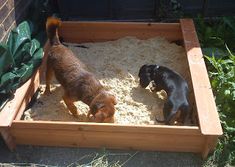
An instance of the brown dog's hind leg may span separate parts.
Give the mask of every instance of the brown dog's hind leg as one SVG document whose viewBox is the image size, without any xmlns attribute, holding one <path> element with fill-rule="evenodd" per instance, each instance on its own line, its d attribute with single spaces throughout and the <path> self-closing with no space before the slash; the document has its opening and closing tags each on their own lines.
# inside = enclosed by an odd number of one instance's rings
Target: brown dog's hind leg
<svg viewBox="0 0 235 167">
<path fill-rule="evenodd" d="M 50 88 L 50 83 L 53 76 L 53 71 L 52 67 L 48 64 L 50 63 L 47 63 L 46 76 L 46 85 L 45 94 L 48 95 L 51 93 Z"/>
<path fill-rule="evenodd" d="M 74 101 L 68 96 L 65 94 L 63 97 L 63 99 L 67 107 L 73 115 L 74 117 L 78 117 L 78 112 L 76 106 L 74 105 Z"/>
</svg>

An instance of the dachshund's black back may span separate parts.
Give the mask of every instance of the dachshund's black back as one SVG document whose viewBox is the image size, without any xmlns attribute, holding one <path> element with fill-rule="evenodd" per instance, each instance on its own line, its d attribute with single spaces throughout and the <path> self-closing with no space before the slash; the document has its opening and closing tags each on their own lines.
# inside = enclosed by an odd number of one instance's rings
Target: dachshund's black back
<svg viewBox="0 0 235 167">
<path fill-rule="evenodd" d="M 188 93 L 188 85 L 186 81 L 176 72 L 168 68 L 163 66 L 159 66 L 158 68 L 153 69 L 153 72 L 151 76 L 151 79 L 154 80 L 155 84 L 159 87 L 167 92 L 168 96 L 175 95 L 179 97 L 180 99 L 182 96 L 186 96 Z"/>
</svg>

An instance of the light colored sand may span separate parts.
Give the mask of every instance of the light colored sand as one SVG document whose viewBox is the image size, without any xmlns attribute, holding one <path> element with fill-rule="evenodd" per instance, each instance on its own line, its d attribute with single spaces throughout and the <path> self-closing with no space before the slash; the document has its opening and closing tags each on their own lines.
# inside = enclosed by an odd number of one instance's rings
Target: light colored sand
<svg viewBox="0 0 235 167">
<path fill-rule="evenodd" d="M 103 85 L 108 88 L 116 96 L 118 103 L 116 106 L 115 123 L 122 124 L 133 124 L 137 125 L 152 124 L 157 124 L 154 117 L 162 118 L 162 110 L 164 102 L 162 99 L 158 98 L 156 94 L 151 93 L 148 89 L 143 89 L 138 86 L 138 72 L 140 67 L 144 64 L 155 64 L 167 66 L 181 74 L 190 84 L 190 77 L 186 60 L 186 56 L 184 48 L 173 43 L 170 43 L 162 38 L 154 38 L 146 40 L 142 40 L 132 37 L 127 37 L 114 41 L 95 43 L 88 43 L 82 44 L 90 48 L 87 49 L 83 48 L 69 47 L 85 65 L 86 64 L 91 72 L 93 72 Z M 53 86 L 53 90 L 50 96 L 41 95 L 40 93 L 38 101 L 32 108 L 25 112 L 25 119 L 32 120 L 53 120 L 76 121 L 86 121 L 85 116 L 89 108 L 81 102 L 76 102 L 76 105 L 80 112 L 80 118 L 77 119 L 70 115 L 61 98 L 63 93 L 62 89 L 58 84 Z M 42 91 L 45 87 L 45 85 L 41 85 Z"/>
</svg>

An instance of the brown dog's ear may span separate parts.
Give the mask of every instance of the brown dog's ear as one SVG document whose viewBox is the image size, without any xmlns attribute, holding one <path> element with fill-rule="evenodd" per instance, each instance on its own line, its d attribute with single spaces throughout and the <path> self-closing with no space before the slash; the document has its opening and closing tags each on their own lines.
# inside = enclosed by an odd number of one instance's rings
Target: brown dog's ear
<svg viewBox="0 0 235 167">
<path fill-rule="evenodd" d="M 116 105 L 117 103 L 116 97 L 112 95 L 111 98 L 113 104 Z"/>
</svg>

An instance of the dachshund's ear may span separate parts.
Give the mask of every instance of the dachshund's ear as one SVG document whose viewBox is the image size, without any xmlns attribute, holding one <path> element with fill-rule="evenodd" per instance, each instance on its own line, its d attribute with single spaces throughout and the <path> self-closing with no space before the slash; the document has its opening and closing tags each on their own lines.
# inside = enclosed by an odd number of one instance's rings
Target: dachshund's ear
<svg viewBox="0 0 235 167">
<path fill-rule="evenodd" d="M 156 75 L 159 71 L 159 67 L 160 66 L 156 65 L 153 70 L 153 75 Z"/>
<path fill-rule="evenodd" d="M 146 68 L 146 73 L 150 73 L 149 74 L 151 73 L 151 68 L 149 67 Z"/>
<path fill-rule="evenodd" d="M 144 64 L 144 66 L 143 64 L 141 68 L 144 68 L 148 67 L 148 64 Z"/>
<path fill-rule="evenodd" d="M 149 68 L 147 64 L 143 65 L 142 65 L 139 70 L 139 74 L 138 75 L 139 77 L 144 74 L 149 73 L 148 70 L 149 72 Z"/>
</svg>

